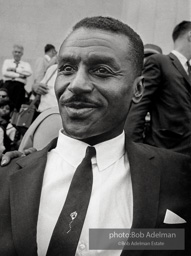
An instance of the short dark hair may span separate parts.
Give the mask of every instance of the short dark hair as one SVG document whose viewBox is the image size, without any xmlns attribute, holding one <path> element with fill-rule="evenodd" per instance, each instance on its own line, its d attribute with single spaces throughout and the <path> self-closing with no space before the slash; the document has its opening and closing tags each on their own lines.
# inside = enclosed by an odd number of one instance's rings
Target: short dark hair
<svg viewBox="0 0 191 256">
<path fill-rule="evenodd" d="M 55 46 L 51 44 L 47 44 L 44 48 L 44 52 L 46 53 L 53 49 L 55 49 Z"/>
<path fill-rule="evenodd" d="M 191 30 L 191 22 L 189 21 L 182 21 L 182 22 L 175 26 L 174 31 L 173 29 L 172 37 L 174 42 L 180 37 L 190 30 Z"/>
<path fill-rule="evenodd" d="M 96 16 L 94 17 L 87 17 L 83 19 L 74 25 L 73 30 L 74 31 L 80 28 L 95 29 L 97 29 L 111 32 L 117 34 L 121 34 L 127 36 L 130 42 L 130 46 L 131 48 L 129 52 L 129 54 L 132 58 L 131 59 L 133 66 L 134 64 L 135 72 L 136 76 L 140 75 L 142 70 L 144 53 L 143 43 L 139 35 L 131 28 L 126 24 L 116 19 L 109 17 Z"/>
</svg>

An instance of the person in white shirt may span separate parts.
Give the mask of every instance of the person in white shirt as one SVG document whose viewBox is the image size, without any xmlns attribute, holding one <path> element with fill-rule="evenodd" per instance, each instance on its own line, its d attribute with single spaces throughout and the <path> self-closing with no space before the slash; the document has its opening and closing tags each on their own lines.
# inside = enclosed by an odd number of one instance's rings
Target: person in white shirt
<svg viewBox="0 0 191 256">
<path fill-rule="evenodd" d="M 73 256 L 87 255 L 114 256 L 138 255 L 153 256 L 153 251 L 146 248 L 140 251 L 132 249 L 128 251 L 128 246 L 117 244 L 108 237 L 103 238 L 101 234 L 91 241 L 89 234 L 90 229 L 110 229 L 151 228 L 185 228 L 186 244 L 184 249 L 188 249 L 190 237 L 186 235 L 191 222 L 190 182 L 188 178 L 190 174 L 190 158 L 184 155 L 138 143 L 134 143 L 125 135 L 124 124 L 132 102 L 139 102 L 143 94 L 142 72 L 143 58 L 143 43 L 139 36 L 127 25 L 113 18 L 97 16 L 83 19 L 77 23 L 60 47 L 58 59 L 58 72 L 55 84 L 55 90 L 63 127 L 59 132 L 58 139 L 52 141 L 47 147 L 28 156 L 13 160 L 9 166 L 0 169 L 0 254 L 7 256 L 25 255 L 52 256 L 60 255 Z M 61 211 L 69 194 L 71 184 L 78 173 L 78 167 L 85 155 L 86 150 L 93 147 L 96 154 L 91 159 L 88 170 L 93 177 L 92 189 L 85 219 L 79 219 L 83 206 L 76 212 Z M 78 176 L 74 197 L 79 197 L 81 191 L 89 182 L 89 178 L 83 183 L 79 182 L 84 176 L 90 173 L 85 172 Z M 190 255 L 183 250 L 173 251 L 165 250 L 165 255 Z M 89 248 L 90 244 L 99 238 L 104 241 L 105 249 L 98 244 L 94 249 Z M 88 189 L 77 202 L 74 198 L 69 202 L 74 208 L 85 199 Z M 65 226 L 56 224 L 61 215 L 67 222 Z M 157 255 L 164 255 L 164 250 L 157 251 Z M 54 239 L 57 225 L 60 231 Z M 78 229 L 77 223 L 82 223 L 82 228 Z M 124 238 L 121 242 L 126 243 L 128 239 Z M 72 242 L 75 237 L 75 246 Z M 178 243 L 172 243 L 174 247 Z"/>
<path fill-rule="evenodd" d="M 172 37 L 174 44 L 174 49 L 168 55 L 160 54 L 154 54 L 148 57 L 144 65 L 143 73 L 145 89 L 144 95 L 138 105 L 133 103 L 127 119 L 127 127 L 129 135 L 135 142 L 143 142 L 154 146 L 168 149 L 185 154 L 191 155 L 191 91 L 191 71 L 188 65 L 191 58 L 191 21 L 183 21 L 176 25 L 172 33 Z M 148 131 L 144 137 L 145 125 L 145 117 L 149 111 L 150 115 L 151 121 Z"/>
<path fill-rule="evenodd" d="M 22 55 L 23 57 L 24 49 L 22 45 L 16 45 L 16 43 L 13 47 L 13 59 L 6 59 L 3 64 L 2 68 L 2 72 L 4 83 L 3 87 L 5 87 L 8 91 L 9 96 L 11 101 L 14 105 L 18 112 L 23 103 L 25 103 L 25 86 L 27 81 L 27 77 L 31 76 L 32 74 L 32 70 L 30 64 L 27 62 L 22 61 L 21 59 Z"/>
<path fill-rule="evenodd" d="M 44 48 L 45 55 L 41 57 L 37 58 L 37 59 L 34 66 L 34 81 L 33 88 L 34 92 L 36 88 L 36 84 L 40 83 L 44 77 L 47 70 L 50 66 L 56 63 L 57 59 L 57 52 L 54 45 L 50 44 L 46 44 Z"/>
<path fill-rule="evenodd" d="M 38 112 L 40 112 L 40 113 L 48 109 L 53 107 L 58 106 L 54 88 L 54 84 L 57 76 L 57 64 L 53 64 L 55 65 L 50 66 L 47 70 L 44 77 L 41 82 L 36 84 L 36 87 L 35 92 L 41 96 L 40 98 L 40 102 L 38 108 Z"/>
</svg>

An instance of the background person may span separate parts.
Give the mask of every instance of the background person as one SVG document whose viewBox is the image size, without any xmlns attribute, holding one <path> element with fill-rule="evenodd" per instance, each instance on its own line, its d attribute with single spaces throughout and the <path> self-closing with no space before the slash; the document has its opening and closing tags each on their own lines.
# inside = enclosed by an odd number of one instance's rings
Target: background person
<svg viewBox="0 0 191 256">
<path fill-rule="evenodd" d="M 156 54 L 162 54 L 162 50 L 158 45 L 152 44 L 145 44 L 144 47 L 144 64 L 145 64 L 146 61 L 151 55 Z M 145 117 L 145 121 L 143 135 L 143 141 L 145 137 L 148 137 L 148 135 L 150 132 L 150 127 L 151 117 L 149 112 L 148 111 Z M 144 70 L 144 66 L 143 64 L 143 70 Z M 144 73 L 144 71 L 142 72 Z"/>
<path fill-rule="evenodd" d="M 11 117 L 11 114 L 13 110 L 13 106 L 9 100 L 7 99 L 3 99 L 1 100 L 0 101 L 0 152 L 1 154 L 4 152 L 13 150 L 17 148 L 14 142 L 16 130 L 13 126 L 10 121 Z M 0 93 L 1 95 L 1 90 Z"/>
<path fill-rule="evenodd" d="M 145 63 L 143 72 L 145 89 L 143 97 L 139 104 L 132 104 L 131 110 L 128 116 L 126 124 L 129 135 L 137 142 L 143 142 L 158 147 L 165 148 L 190 155 L 191 149 L 191 88 L 191 81 L 189 75 L 188 62 L 191 57 L 191 21 L 183 21 L 174 28 L 172 35 L 174 43 L 174 49 L 169 55 L 155 54 L 149 57 Z M 150 131 L 144 139 L 145 116 L 149 111 L 151 118 L 150 127 Z"/>
<path fill-rule="evenodd" d="M 56 63 L 57 58 L 56 53 L 57 55 L 57 52 L 54 45 L 50 44 L 47 44 L 44 48 L 44 52 L 46 54 L 42 57 L 37 58 L 37 59 L 35 63 L 34 70 L 34 81 L 33 88 L 35 92 L 36 86 L 36 84 L 40 83 L 44 77 L 47 70 L 50 66 Z"/>
<path fill-rule="evenodd" d="M 57 102 L 55 93 L 54 88 L 54 84 L 56 79 L 57 73 L 57 69 L 58 65 L 56 64 L 55 64 L 48 68 L 44 77 L 40 83 L 36 85 L 35 93 L 40 95 L 40 102 L 38 108 L 38 112 L 40 112 L 40 113 L 50 108 L 54 107 L 58 105 Z"/>
<path fill-rule="evenodd" d="M 24 50 L 23 46 L 15 44 L 13 47 L 13 59 L 6 59 L 3 64 L 2 69 L 2 73 L 4 82 L 3 87 L 7 89 L 11 101 L 14 105 L 18 112 L 23 103 L 25 103 L 25 95 L 26 91 L 25 90 L 25 86 L 27 81 L 27 77 L 31 76 L 32 72 L 32 70 L 30 64 L 21 60 L 22 55 L 23 57 Z"/>
</svg>

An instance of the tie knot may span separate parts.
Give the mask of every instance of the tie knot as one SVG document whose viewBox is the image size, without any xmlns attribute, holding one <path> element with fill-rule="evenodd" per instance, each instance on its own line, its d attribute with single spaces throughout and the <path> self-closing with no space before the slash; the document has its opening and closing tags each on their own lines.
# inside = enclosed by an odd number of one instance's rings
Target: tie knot
<svg viewBox="0 0 191 256">
<path fill-rule="evenodd" d="M 19 63 L 20 62 L 15 60 L 14 62 L 16 65 L 17 68 L 19 64 Z"/>
<path fill-rule="evenodd" d="M 96 155 L 96 151 L 94 147 L 88 146 L 86 150 L 86 158 L 92 159 L 91 158 Z"/>
</svg>

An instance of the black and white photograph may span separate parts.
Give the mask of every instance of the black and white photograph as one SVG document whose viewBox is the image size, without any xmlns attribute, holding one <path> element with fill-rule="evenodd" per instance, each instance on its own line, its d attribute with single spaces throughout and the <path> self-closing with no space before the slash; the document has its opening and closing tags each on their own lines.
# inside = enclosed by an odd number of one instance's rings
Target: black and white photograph
<svg viewBox="0 0 191 256">
<path fill-rule="evenodd" d="M 191 0 L 5 0 L 0 0 L 0 133 L 0 256 L 191 256 Z"/>
</svg>

